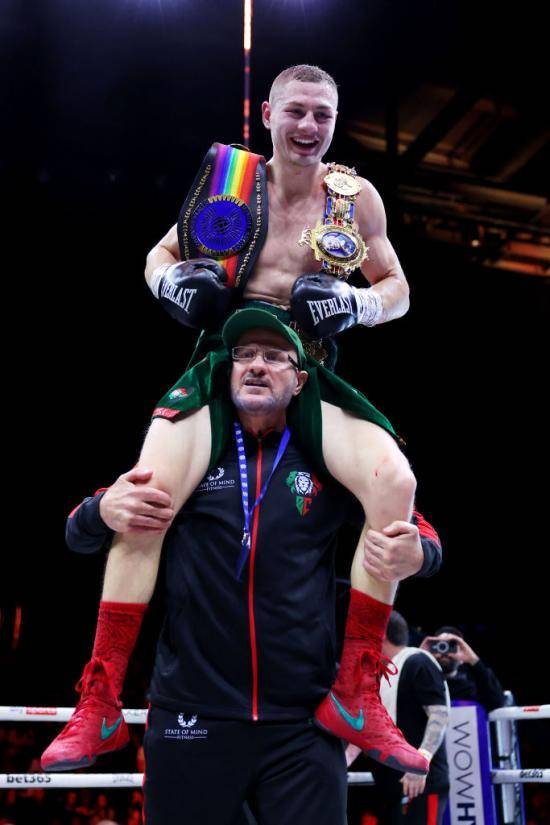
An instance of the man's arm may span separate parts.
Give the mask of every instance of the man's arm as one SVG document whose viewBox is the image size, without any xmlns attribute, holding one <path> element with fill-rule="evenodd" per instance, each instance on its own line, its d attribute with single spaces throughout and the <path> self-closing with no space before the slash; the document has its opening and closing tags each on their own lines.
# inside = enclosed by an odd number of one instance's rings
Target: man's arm
<svg viewBox="0 0 550 825">
<path fill-rule="evenodd" d="M 424 578 L 431 577 L 439 571 L 442 563 L 442 548 L 441 541 L 436 531 L 430 523 L 425 519 L 421 513 L 415 510 L 413 513 L 412 523 L 416 525 L 418 529 L 423 552 L 423 560 L 422 565 L 415 575 L 420 578 Z"/>
<path fill-rule="evenodd" d="M 361 272 L 371 285 L 371 290 L 380 297 L 382 305 L 382 314 L 378 324 L 401 317 L 409 310 L 409 287 L 404 273 L 396 253 L 387 236 L 387 221 L 383 201 L 375 187 L 367 179 L 360 178 L 363 188 L 357 199 L 356 218 L 360 233 L 369 247 L 368 258 L 361 266 Z"/>
<path fill-rule="evenodd" d="M 418 750 L 423 753 L 430 762 L 433 756 L 442 743 L 444 738 L 449 718 L 449 710 L 447 705 L 430 705 L 424 706 L 424 710 L 427 714 L 428 718 L 423 738 Z M 427 775 L 423 776 L 409 773 L 405 773 L 401 780 L 403 787 L 403 793 L 410 799 L 415 798 L 424 792 L 426 783 Z"/>
<path fill-rule="evenodd" d="M 95 553 L 109 546 L 114 533 L 137 532 L 164 532 L 170 524 L 174 515 L 169 494 L 145 484 L 152 477 L 152 471 L 135 468 L 120 476 L 111 487 L 98 490 L 94 496 L 87 498 L 70 513 L 66 525 L 66 543 L 72 551 L 83 553 Z"/>
<path fill-rule="evenodd" d="M 421 743 L 419 749 L 425 751 L 429 754 L 429 759 L 431 759 L 443 741 L 448 723 L 449 719 L 449 709 L 446 704 L 442 705 L 434 705 L 424 706 L 424 710 L 428 717 L 424 735 Z"/>
<path fill-rule="evenodd" d="M 468 667 L 470 677 L 475 683 L 478 695 L 478 701 L 489 711 L 504 705 L 505 701 L 504 692 L 500 683 L 492 670 L 482 662 L 477 654 L 465 640 L 451 634 L 443 634 L 457 641 L 457 652 L 448 654 L 450 658 Z"/>
<path fill-rule="evenodd" d="M 479 658 L 476 663 L 471 666 L 471 674 L 477 686 L 480 703 L 489 711 L 504 706 L 505 702 L 505 697 L 503 689 L 493 670 L 483 663 Z"/>
<path fill-rule="evenodd" d="M 388 526 L 381 532 L 370 530 L 366 534 L 363 566 L 367 572 L 385 581 L 400 581 L 411 576 L 428 577 L 437 572 L 441 566 L 442 552 L 440 540 L 435 530 L 420 513 L 414 510 L 412 522 L 397 521 Z"/>
<path fill-rule="evenodd" d="M 409 689 L 417 702 L 423 709 L 428 717 L 422 741 L 419 746 L 419 750 L 430 761 L 443 741 L 449 717 L 449 699 L 444 677 L 442 671 L 429 657 L 422 653 L 418 653 L 407 660 L 404 665 L 403 679 L 407 671 Z M 406 773 L 401 780 L 404 794 L 411 799 L 423 793 L 427 777 Z M 412 667 L 412 671 L 404 670 Z"/>
<path fill-rule="evenodd" d="M 65 533 L 66 545 L 74 552 L 88 554 L 95 553 L 108 548 L 115 532 L 110 530 L 100 516 L 99 504 L 106 490 L 102 489 L 97 491 L 93 497 L 87 497 L 72 511 L 67 519 Z"/>
</svg>

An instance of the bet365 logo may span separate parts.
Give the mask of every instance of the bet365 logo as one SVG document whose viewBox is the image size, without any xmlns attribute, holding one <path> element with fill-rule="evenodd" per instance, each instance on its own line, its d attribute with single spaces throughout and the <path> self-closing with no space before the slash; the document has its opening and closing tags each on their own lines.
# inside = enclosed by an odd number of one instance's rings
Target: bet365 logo
<svg viewBox="0 0 550 825">
<path fill-rule="evenodd" d="M 296 498 L 296 506 L 301 516 L 305 516 L 310 510 L 313 499 L 322 489 L 322 485 L 314 474 L 302 471 L 291 471 L 286 480 L 287 485 Z"/>
</svg>

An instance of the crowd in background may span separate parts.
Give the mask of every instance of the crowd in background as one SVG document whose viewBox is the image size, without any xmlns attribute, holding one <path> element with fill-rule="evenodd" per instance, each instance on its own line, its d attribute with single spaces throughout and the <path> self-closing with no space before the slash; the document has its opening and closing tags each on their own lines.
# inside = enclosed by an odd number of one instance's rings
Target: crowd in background
<svg viewBox="0 0 550 825">
<path fill-rule="evenodd" d="M 143 825 L 142 814 L 142 789 L 95 789 L 55 790 L 42 787 L 0 791 L 0 825 Z M 28 773 L 41 772 L 39 761 L 40 754 L 51 737 L 52 726 L 20 723 L 0 725 L 0 771 L 4 773 Z M 143 751 L 141 744 L 142 731 L 132 731 L 130 746 L 123 753 L 111 756 L 96 769 L 100 772 L 119 771 L 143 772 L 144 768 Z"/>
</svg>

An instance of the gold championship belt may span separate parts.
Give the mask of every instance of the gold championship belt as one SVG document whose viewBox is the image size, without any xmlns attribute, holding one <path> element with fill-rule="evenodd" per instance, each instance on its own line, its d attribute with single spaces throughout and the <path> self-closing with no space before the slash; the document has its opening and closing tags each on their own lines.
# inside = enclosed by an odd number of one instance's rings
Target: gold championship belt
<svg viewBox="0 0 550 825">
<path fill-rule="evenodd" d="M 295 321 L 290 321 L 289 325 L 298 335 L 301 341 L 305 354 L 317 360 L 322 365 L 324 365 L 328 355 L 327 350 L 322 341 L 311 339 L 298 325 Z"/>
<path fill-rule="evenodd" d="M 307 227 L 303 230 L 299 244 L 310 246 L 317 260 L 322 262 L 322 269 L 340 278 L 346 279 L 364 260 L 368 260 L 368 248 L 360 234 L 355 219 L 356 198 L 362 188 L 357 176 L 356 170 L 339 164 L 332 163 L 327 165 L 329 171 L 324 180 L 327 190 L 325 213 L 323 218 L 314 229 Z"/>
</svg>

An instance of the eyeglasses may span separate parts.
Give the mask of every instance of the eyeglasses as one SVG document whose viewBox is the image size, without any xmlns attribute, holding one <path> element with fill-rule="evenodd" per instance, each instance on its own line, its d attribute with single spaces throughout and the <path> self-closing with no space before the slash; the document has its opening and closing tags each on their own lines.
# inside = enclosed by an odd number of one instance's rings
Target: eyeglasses
<svg viewBox="0 0 550 825">
<path fill-rule="evenodd" d="M 256 346 L 237 346 L 232 348 L 231 353 L 233 360 L 245 363 L 254 361 L 258 353 L 260 352 L 265 363 L 272 367 L 279 369 L 286 367 L 290 363 L 297 370 L 299 370 L 299 365 L 286 351 L 276 348 L 262 349 Z"/>
</svg>

